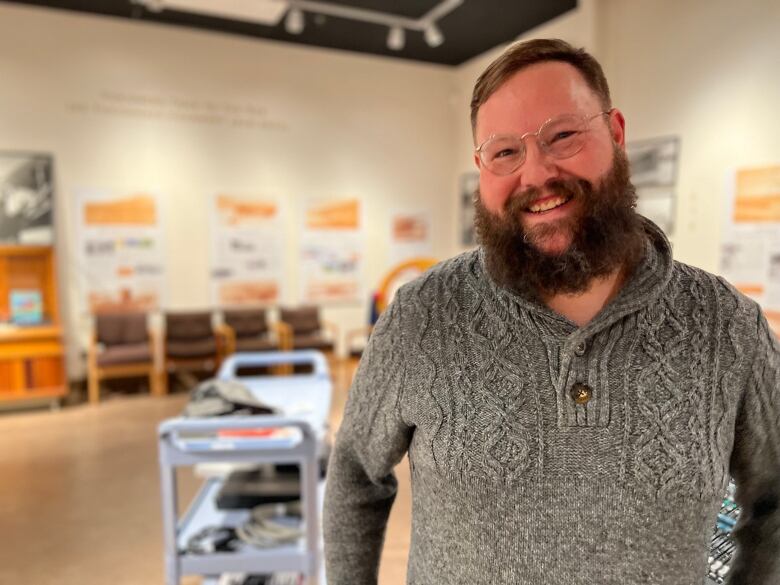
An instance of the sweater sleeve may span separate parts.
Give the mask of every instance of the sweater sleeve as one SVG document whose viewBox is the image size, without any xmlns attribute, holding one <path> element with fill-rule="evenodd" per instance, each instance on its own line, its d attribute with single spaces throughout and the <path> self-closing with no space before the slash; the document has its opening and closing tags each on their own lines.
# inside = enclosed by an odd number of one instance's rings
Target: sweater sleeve
<svg viewBox="0 0 780 585">
<path fill-rule="evenodd" d="M 729 574 L 729 585 L 775 585 L 780 583 L 780 344 L 769 328 L 765 318 L 759 312 L 755 352 L 737 420 L 734 449 L 731 460 L 731 473 L 737 486 L 736 501 L 741 507 L 740 517 L 733 535 L 738 547 Z"/>
<path fill-rule="evenodd" d="M 401 329 L 401 304 L 398 293 L 394 302 L 383 314 L 376 325 L 365 350 L 349 393 L 342 423 L 337 434 L 329 465 L 326 486 L 323 523 L 327 582 L 331 585 L 376 585 L 380 558 L 388 516 L 397 491 L 397 483 L 393 468 L 400 462 L 408 448 L 414 428 L 404 423 L 399 409 L 405 378 L 405 365 Z"/>
</svg>

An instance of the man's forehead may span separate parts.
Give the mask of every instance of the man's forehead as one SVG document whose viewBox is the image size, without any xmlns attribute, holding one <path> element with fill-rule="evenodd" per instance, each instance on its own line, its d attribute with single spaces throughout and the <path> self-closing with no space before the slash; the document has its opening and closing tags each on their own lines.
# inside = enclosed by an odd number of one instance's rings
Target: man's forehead
<svg viewBox="0 0 780 585">
<path fill-rule="evenodd" d="M 482 104 L 477 114 L 477 138 L 500 132 L 523 132 L 536 130 L 541 123 L 553 116 L 569 113 L 588 115 L 596 111 L 600 105 L 598 97 L 578 70 L 568 63 L 551 61 L 535 64 L 522 69 L 511 76 Z"/>
</svg>

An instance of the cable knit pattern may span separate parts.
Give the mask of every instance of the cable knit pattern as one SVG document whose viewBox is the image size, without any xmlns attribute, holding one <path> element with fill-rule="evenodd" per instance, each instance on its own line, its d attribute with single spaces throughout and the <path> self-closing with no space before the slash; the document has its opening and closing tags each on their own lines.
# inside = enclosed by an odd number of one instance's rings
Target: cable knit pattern
<svg viewBox="0 0 780 585">
<path fill-rule="evenodd" d="M 672 260 L 668 240 L 648 221 L 645 258 L 616 298 L 586 326 L 579 327 L 545 307 L 497 286 L 487 275 L 482 251 L 469 252 L 443 263 L 401 289 L 378 324 L 356 374 L 329 467 L 324 520 L 327 573 L 329 585 L 375 585 L 386 522 L 397 489 L 392 469 L 408 451 L 412 478 L 412 521 L 408 581 L 410 585 L 472 584 L 553 585 L 699 585 L 704 581 L 708 543 L 729 473 L 738 481 L 737 499 L 744 509 L 736 534 L 739 550 L 730 585 L 778 585 L 780 574 L 780 349 L 756 305 L 718 277 Z M 571 395 L 574 384 L 586 384 L 592 395 L 580 405 Z"/>
</svg>

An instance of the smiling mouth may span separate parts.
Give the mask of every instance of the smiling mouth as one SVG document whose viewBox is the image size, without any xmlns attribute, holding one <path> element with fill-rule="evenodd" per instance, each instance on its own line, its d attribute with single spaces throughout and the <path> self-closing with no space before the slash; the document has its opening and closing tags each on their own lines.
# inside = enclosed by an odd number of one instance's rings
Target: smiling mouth
<svg viewBox="0 0 780 585">
<path fill-rule="evenodd" d="M 535 214 L 540 214 L 557 208 L 569 202 L 574 197 L 555 196 L 557 197 L 551 197 L 535 203 L 526 208 L 526 211 Z"/>
</svg>

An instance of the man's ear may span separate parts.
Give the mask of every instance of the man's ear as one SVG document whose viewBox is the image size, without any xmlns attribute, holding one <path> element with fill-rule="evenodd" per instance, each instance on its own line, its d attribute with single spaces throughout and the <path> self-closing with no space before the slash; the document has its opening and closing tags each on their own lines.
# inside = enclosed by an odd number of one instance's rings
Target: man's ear
<svg viewBox="0 0 780 585">
<path fill-rule="evenodd" d="M 621 111 L 614 107 L 610 112 L 609 119 L 610 132 L 614 142 L 623 149 L 625 149 L 625 119 Z"/>
</svg>

